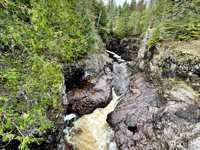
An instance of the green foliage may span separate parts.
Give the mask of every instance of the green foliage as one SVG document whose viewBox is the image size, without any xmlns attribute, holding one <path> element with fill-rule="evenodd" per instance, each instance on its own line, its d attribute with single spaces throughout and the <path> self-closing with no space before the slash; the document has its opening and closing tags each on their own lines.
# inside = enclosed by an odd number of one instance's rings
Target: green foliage
<svg viewBox="0 0 200 150">
<path fill-rule="evenodd" d="M 160 37 L 159 33 L 160 29 L 161 28 L 157 27 L 155 28 L 154 28 L 151 34 L 152 34 L 152 35 L 148 41 L 147 43 L 149 46 L 152 45 L 156 45 L 156 43 Z"/>
<path fill-rule="evenodd" d="M 139 36 L 145 33 L 147 28 L 153 28 L 158 26 L 162 29 L 156 29 L 156 35 L 155 32 L 153 36 L 148 43 L 154 43 L 158 40 L 172 41 L 175 40 L 188 40 L 199 39 L 199 32 L 200 22 L 199 18 L 200 6 L 200 0 L 181 0 L 177 1 L 171 0 L 151 0 L 148 5 L 148 9 L 146 2 L 142 0 L 137 3 L 133 0 L 129 4 L 126 0 L 122 6 L 120 5 L 117 7 L 114 0 L 109 0 L 107 8 L 107 13 L 109 21 L 107 28 L 112 32 L 109 28 L 112 22 L 114 28 L 120 28 L 122 27 L 117 27 L 119 19 L 123 18 L 124 28 L 122 32 L 119 36 L 119 32 L 117 30 L 118 37 L 127 36 L 132 35 Z M 161 37 L 156 37 L 159 35 Z"/>
<path fill-rule="evenodd" d="M 129 19 L 128 23 L 127 21 L 127 26 L 129 33 L 136 35 L 138 33 L 137 30 L 138 32 L 137 28 L 139 27 L 140 13 L 135 11 L 133 11 L 130 16 Z"/>
<path fill-rule="evenodd" d="M 188 13 L 184 15 L 184 19 L 183 17 L 175 17 L 171 19 L 173 20 L 167 20 L 164 22 L 165 32 L 164 36 L 169 37 L 173 37 L 174 39 L 181 40 L 188 40 L 199 39 L 200 37 L 200 25 L 199 27 L 200 21 L 198 15 L 190 13 Z"/>
<path fill-rule="evenodd" d="M 139 22 L 139 32 L 138 30 L 139 34 L 140 34 L 144 32 L 146 32 L 147 27 L 149 24 L 149 17 L 148 10 L 146 9 L 142 11 L 141 18 Z"/>
<path fill-rule="evenodd" d="M 108 29 L 109 33 L 112 32 L 110 26 L 111 28 L 111 22 L 114 29 L 115 27 L 115 32 L 118 38 L 122 38 L 126 36 L 135 35 L 140 35 L 143 30 L 142 28 L 146 25 L 145 23 L 147 16 L 142 14 L 144 14 L 147 12 L 142 13 L 146 8 L 146 4 L 143 0 L 136 3 L 136 0 L 132 0 L 129 4 L 126 0 L 123 5 L 124 6 L 118 5 L 120 6 L 117 6 L 115 0 L 109 0 L 107 7 L 107 14 L 109 22 L 107 27 L 107 31 Z M 139 24 L 141 17 L 143 15 L 141 25 Z M 136 12 L 136 8 L 140 10 Z M 123 20 L 123 22 L 121 23 L 119 22 Z M 123 30 L 122 28 L 123 25 Z M 119 24 L 119 28 L 118 26 Z"/>
<path fill-rule="evenodd" d="M 107 32 L 108 34 L 113 33 L 113 29 L 114 27 L 112 19 L 111 21 L 109 21 L 107 29 Z"/>
<path fill-rule="evenodd" d="M 136 10 L 136 0 L 131 0 L 130 9 L 130 13 L 131 13 Z"/>
<path fill-rule="evenodd" d="M 120 18 L 118 22 L 117 26 L 115 30 L 116 37 L 120 39 L 124 36 L 124 31 L 123 33 L 124 27 L 124 23 L 123 18 Z"/>
<path fill-rule="evenodd" d="M 108 22 L 107 19 L 106 7 L 105 7 L 103 2 L 102 0 L 98 1 L 97 0 L 93 0 L 92 3 L 93 7 L 94 5 L 93 15 L 94 13 L 96 20 L 95 18 L 95 23 L 97 28 L 99 32 L 99 34 L 104 42 L 106 41 L 106 27 Z"/>
<path fill-rule="evenodd" d="M 200 4 L 200 0 L 189 1 L 185 0 L 175 1 L 169 0 L 171 1 L 165 0 L 151 0 L 150 6 L 148 12 L 149 13 L 151 17 L 148 16 L 151 27 L 155 27 L 156 25 L 156 29 L 153 30 L 152 35 L 148 42 L 149 45 L 154 44 L 159 41 L 166 41 L 168 42 L 176 40 L 189 40 L 200 39 L 200 25 L 199 14 Z"/>
<path fill-rule="evenodd" d="M 89 9 L 92 3 L 85 4 L 82 0 L 78 1 L 72 0 L 68 1 L 62 0 L 52 1 L 46 0 L 40 1 L 36 0 L 24 1 L 14 0 L 16 1 L 6 1 L 5 6 L 0 8 L 0 15 L 1 19 L 0 26 L 0 94 L 0 127 L 0 134 L 5 142 L 9 140 L 16 139 L 21 142 L 20 149 L 28 149 L 28 144 L 35 142 L 39 143 L 42 139 L 35 138 L 33 135 L 33 129 L 38 131 L 40 134 L 45 129 L 50 127 L 55 123 L 46 118 L 46 108 L 49 106 L 57 107 L 57 102 L 60 97 L 58 96 L 60 84 L 62 83 L 63 79 L 61 72 L 62 62 L 66 62 L 75 60 L 83 56 L 89 48 L 90 44 L 96 41 L 94 28 L 94 24 L 90 16 L 91 11 Z"/>
</svg>

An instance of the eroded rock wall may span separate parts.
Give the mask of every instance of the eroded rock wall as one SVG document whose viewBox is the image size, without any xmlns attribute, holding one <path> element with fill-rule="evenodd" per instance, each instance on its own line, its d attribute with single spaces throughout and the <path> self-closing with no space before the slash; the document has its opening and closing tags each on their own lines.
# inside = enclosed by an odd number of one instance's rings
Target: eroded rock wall
<svg viewBox="0 0 200 150">
<path fill-rule="evenodd" d="M 110 51 L 113 51 L 114 52 L 122 57 L 122 59 L 129 60 L 135 60 L 137 58 L 139 47 L 140 49 L 141 40 L 138 38 L 125 38 L 121 40 L 118 39 L 113 37 L 111 37 L 107 40 L 106 45 L 106 49 Z"/>
<path fill-rule="evenodd" d="M 200 120 L 200 108 L 199 110 L 200 102 L 199 94 L 200 92 L 200 72 L 200 60 L 199 53 L 195 54 L 199 49 L 195 49 L 196 45 L 190 46 L 194 48 L 193 51 L 188 52 L 179 46 L 169 49 L 170 45 L 165 46 L 161 45 L 157 45 L 155 46 L 146 47 L 142 56 L 137 56 L 138 71 L 130 79 L 130 83 L 128 91 L 121 102 L 117 106 L 115 110 L 108 115 L 107 120 L 115 131 L 115 137 L 117 145 L 120 150 L 156 149 L 158 150 L 163 149 L 184 149 L 195 150 L 200 149 L 200 144 L 199 140 L 200 134 L 200 128 L 199 124 Z M 138 52 L 138 55 L 140 53 L 141 47 Z M 194 44 L 199 42 L 193 42 Z"/>
<path fill-rule="evenodd" d="M 110 59 L 108 54 L 100 47 L 99 53 L 91 52 L 86 56 L 84 58 L 73 63 L 66 63 L 62 69 L 64 80 L 60 87 L 60 93 L 58 93 L 60 97 L 60 101 L 57 102 L 58 108 L 54 108 L 50 106 L 47 111 L 47 115 L 49 119 L 53 121 L 55 124 L 53 127 L 45 131 L 41 134 L 36 134 L 37 137 L 41 137 L 44 139 L 39 146 L 35 143 L 30 145 L 30 149 L 35 150 L 68 150 L 73 149 L 73 146 L 64 139 L 64 135 L 63 130 L 75 120 L 82 116 L 86 114 L 92 113 L 95 109 L 101 107 L 105 107 L 109 103 L 112 98 L 112 89 L 111 85 L 112 77 L 111 73 L 112 67 L 112 59 Z M 75 113 L 77 116 L 71 120 L 64 120 L 64 116 L 71 113 Z"/>
<path fill-rule="evenodd" d="M 153 85 L 149 83 L 146 78 L 145 73 L 138 73 L 132 76 L 130 83 L 129 90 L 121 102 L 119 103 L 114 111 L 108 115 L 107 120 L 111 126 L 115 129 L 115 137 L 117 145 L 120 150 L 127 150 L 150 149 L 191 149 L 191 150 L 195 147 L 199 148 L 198 138 L 200 134 L 199 121 L 199 113 L 200 111 L 198 106 L 199 102 L 199 98 L 197 93 L 191 88 L 186 85 L 183 81 L 179 82 L 172 80 L 163 79 L 160 85 L 162 85 L 162 93 L 159 93 L 159 89 Z M 194 138 L 194 131 L 196 135 Z"/>
</svg>

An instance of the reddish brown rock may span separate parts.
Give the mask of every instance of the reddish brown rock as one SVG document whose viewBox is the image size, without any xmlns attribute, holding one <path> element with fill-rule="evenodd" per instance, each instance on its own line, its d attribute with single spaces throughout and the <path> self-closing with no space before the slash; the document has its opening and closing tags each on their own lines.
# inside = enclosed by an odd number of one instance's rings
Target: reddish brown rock
<svg viewBox="0 0 200 150">
<path fill-rule="evenodd" d="M 163 90 L 164 98 L 168 95 L 166 99 L 160 99 L 157 93 L 157 90 L 145 80 L 144 74 L 139 73 L 131 77 L 129 89 L 127 93 L 117 106 L 115 110 L 109 114 L 107 118 L 107 122 L 112 126 L 115 131 L 115 138 L 117 145 L 120 150 L 147 150 L 154 149 L 158 150 L 163 149 L 193 149 L 190 147 L 198 147 L 198 139 L 193 139 L 200 136 L 199 113 L 199 109 L 197 105 L 195 105 L 197 98 L 189 88 L 184 88 L 182 83 L 176 83 L 179 85 L 173 85 L 172 83 L 163 81 Z M 173 91 L 176 87 L 176 93 Z M 190 144 L 188 147 L 188 141 Z M 182 96 L 180 98 L 181 92 Z"/>
<path fill-rule="evenodd" d="M 146 135 L 150 134 L 150 132 L 152 128 L 151 124 L 147 123 L 153 118 L 153 113 L 149 113 L 149 109 L 151 109 L 157 106 L 157 102 L 159 98 L 155 89 L 151 87 L 151 85 L 145 82 L 143 73 L 139 73 L 133 76 L 132 76 L 130 81 L 131 81 L 128 93 L 126 95 L 113 112 L 109 114 L 107 120 L 111 126 L 115 129 L 116 133 L 115 134 L 116 141 L 119 148 L 119 149 L 126 150 L 133 149 L 137 149 L 137 146 L 140 142 L 143 143 Z M 157 110 L 152 110 L 155 111 Z"/>
<path fill-rule="evenodd" d="M 104 75 L 100 78 L 98 82 L 93 88 L 87 89 L 88 88 L 82 89 L 73 89 L 73 90 L 68 92 L 67 95 L 69 103 L 68 112 L 72 113 L 76 113 L 80 115 L 81 116 L 92 113 L 96 108 L 99 108 L 107 106 L 107 104 L 111 101 L 112 97 L 112 89 L 110 85 L 112 78 L 111 72 L 109 68 L 106 68 L 105 71 L 105 75 Z"/>
</svg>

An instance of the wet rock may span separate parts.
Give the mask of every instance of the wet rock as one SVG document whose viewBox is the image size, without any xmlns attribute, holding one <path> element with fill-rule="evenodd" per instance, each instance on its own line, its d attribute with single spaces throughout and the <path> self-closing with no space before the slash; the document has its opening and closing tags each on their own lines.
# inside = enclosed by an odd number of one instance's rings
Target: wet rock
<svg viewBox="0 0 200 150">
<path fill-rule="evenodd" d="M 120 39 L 115 38 L 111 37 L 107 40 L 106 44 L 106 48 L 107 50 L 111 50 L 116 53 L 117 53 L 120 47 Z"/>
<path fill-rule="evenodd" d="M 133 37 L 127 38 L 125 38 L 121 40 L 113 37 L 111 37 L 107 40 L 106 45 L 106 49 L 110 51 L 114 52 L 122 57 L 123 59 L 128 60 L 134 60 L 137 58 L 139 47 L 140 49 L 140 39 L 136 38 L 131 38 Z"/>
<path fill-rule="evenodd" d="M 112 89 L 110 85 L 112 80 L 112 76 L 111 72 L 109 68 L 104 68 L 105 71 L 104 75 L 100 78 L 98 82 L 94 87 L 90 88 L 78 89 L 74 89 L 68 92 L 67 93 L 69 104 L 68 111 L 67 109 L 68 114 L 71 113 L 76 113 L 81 116 L 92 113 L 96 108 L 105 107 L 109 103 L 112 98 Z"/>
<path fill-rule="evenodd" d="M 145 65 L 145 61 L 141 61 L 139 64 L 139 69 L 142 71 L 144 71 Z"/>
<path fill-rule="evenodd" d="M 74 149 L 73 145 L 68 142 L 65 140 L 64 142 L 66 146 L 65 149 L 60 149 L 63 150 L 74 150 Z"/>
<path fill-rule="evenodd" d="M 153 111 L 154 113 L 157 111 L 156 106 L 157 106 L 157 102 L 159 99 L 155 89 L 152 88 L 151 85 L 145 82 L 144 75 L 140 73 L 139 73 L 131 77 L 130 87 L 129 90 L 127 94 L 123 99 L 117 106 L 115 110 L 113 112 L 109 114 L 107 120 L 111 126 L 115 129 L 116 133 L 115 134 L 116 141 L 119 148 L 124 150 L 129 149 L 136 149 L 135 146 L 137 145 L 137 141 L 142 138 L 141 135 L 140 131 L 142 131 L 141 128 L 143 124 L 148 122 L 148 120 L 153 118 Z M 152 113 L 147 112 L 151 109 Z"/>
<path fill-rule="evenodd" d="M 115 91 L 117 95 L 120 95 L 126 92 L 127 89 L 130 81 L 130 76 L 132 75 L 133 71 L 132 67 L 133 68 L 136 65 L 135 62 L 130 62 L 120 63 L 114 62 L 113 65 L 113 70 L 112 75 L 113 73 L 113 79 L 112 84 L 115 88 Z"/>
</svg>

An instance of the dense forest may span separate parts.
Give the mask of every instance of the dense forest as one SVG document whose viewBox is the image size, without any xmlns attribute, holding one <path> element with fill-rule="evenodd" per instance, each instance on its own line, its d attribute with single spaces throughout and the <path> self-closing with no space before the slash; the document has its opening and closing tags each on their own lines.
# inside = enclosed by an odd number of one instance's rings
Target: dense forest
<svg viewBox="0 0 200 150">
<path fill-rule="evenodd" d="M 28 149 L 28 145 L 32 142 L 39 142 L 43 139 L 34 137 L 33 128 L 39 133 L 44 132 L 43 129 L 49 128 L 56 123 L 47 118 L 46 112 L 46 107 L 51 106 L 55 109 L 60 108 L 57 104 L 59 100 L 58 94 L 60 85 L 63 82 L 62 69 L 63 64 L 76 61 L 89 53 L 99 53 L 95 43 L 102 42 L 106 42 L 109 34 L 120 39 L 131 36 L 139 38 L 143 38 L 147 30 L 151 30 L 151 37 L 148 42 L 149 46 L 161 42 L 186 41 L 200 39 L 200 0 L 150 0 L 148 3 L 143 0 L 137 2 L 133 0 L 129 3 L 126 0 L 123 5 L 117 5 L 115 0 L 109 0 L 106 4 L 101 0 L 32 0 L 1 0 L 0 3 L 0 96 L 0 133 L 2 141 L 0 144 L 4 146 L 15 138 L 21 142 L 19 149 Z"/>
<path fill-rule="evenodd" d="M 132 35 L 140 37 L 143 37 L 147 29 L 153 29 L 152 37 L 149 41 L 149 44 L 154 44 L 159 41 L 163 41 L 186 40 L 199 39 L 200 23 L 199 13 L 200 5 L 200 1 L 198 0 L 151 0 L 147 5 L 146 1 L 142 0 L 137 3 L 133 0 L 129 3 L 125 2 L 122 7 L 121 5 L 117 6 L 114 0 L 110 0 L 107 6 L 107 17 L 109 21 L 108 24 L 108 32 L 114 32 L 117 37 L 121 38 Z"/>
</svg>

